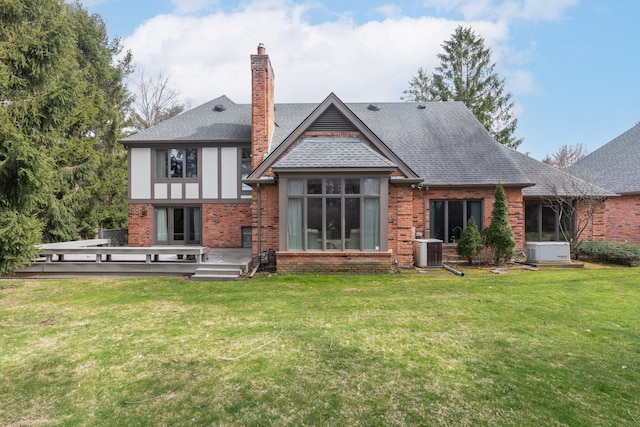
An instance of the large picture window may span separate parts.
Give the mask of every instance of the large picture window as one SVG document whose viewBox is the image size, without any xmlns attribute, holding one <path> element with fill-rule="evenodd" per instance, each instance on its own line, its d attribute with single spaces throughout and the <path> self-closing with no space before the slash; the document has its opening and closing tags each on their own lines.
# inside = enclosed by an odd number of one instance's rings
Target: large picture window
<svg viewBox="0 0 640 427">
<path fill-rule="evenodd" d="M 156 178 L 164 179 L 198 178 L 198 149 L 173 149 L 160 149 L 156 150 L 156 157 L 155 172 Z"/>
<path fill-rule="evenodd" d="M 287 194 L 287 246 L 289 250 L 380 250 L 381 182 L 380 178 L 331 178 L 288 179 L 286 188 Z"/>
<path fill-rule="evenodd" d="M 573 235 L 573 219 L 569 214 L 573 212 L 570 205 L 565 206 L 561 206 L 555 203 L 551 204 L 540 201 L 527 201 L 525 204 L 525 241 L 569 241 Z"/>
<path fill-rule="evenodd" d="M 466 227 L 469 219 L 473 217 L 479 230 L 482 230 L 482 200 L 432 200 L 430 203 L 430 237 L 441 240 L 446 243 L 454 243 L 460 239 L 462 232 Z"/>
</svg>

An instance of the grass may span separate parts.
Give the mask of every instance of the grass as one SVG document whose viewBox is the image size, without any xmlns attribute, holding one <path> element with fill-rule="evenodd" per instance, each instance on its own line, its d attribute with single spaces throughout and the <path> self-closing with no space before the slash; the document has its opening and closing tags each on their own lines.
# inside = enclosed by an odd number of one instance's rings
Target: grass
<svg viewBox="0 0 640 427">
<path fill-rule="evenodd" d="M 206 283 L 156 278 L 92 280 L 0 281 L 0 425 L 134 426 L 221 425 L 245 426 L 272 425 L 400 426 L 405 425 L 482 426 L 515 426 L 640 425 L 640 270 L 620 267 L 591 270 L 512 271 L 498 276 L 482 270 L 467 270 L 465 278 L 446 273 L 381 276 L 277 276 L 231 283 Z"/>
</svg>

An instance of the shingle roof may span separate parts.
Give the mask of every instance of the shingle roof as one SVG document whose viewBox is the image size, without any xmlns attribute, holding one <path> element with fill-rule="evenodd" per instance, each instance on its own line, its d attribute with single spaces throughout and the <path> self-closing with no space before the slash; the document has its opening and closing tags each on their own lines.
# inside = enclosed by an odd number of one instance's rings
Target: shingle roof
<svg viewBox="0 0 640 427">
<path fill-rule="evenodd" d="M 236 104 L 224 95 L 207 103 L 125 138 L 121 142 L 125 144 L 140 142 L 190 141 L 194 142 L 207 141 L 251 141 L 251 106 L 246 104 Z M 219 105 L 225 108 L 221 111 L 217 111 L 215 107 Z"/>
<path fill-rule="evenodd" d="M 425 184 L 433 186 L 468 185 L 494 185 L 500 182 L 504 185 L 531 185 L 535 182 L 521 172 L 513 159 L 502 150 L 503 146 L 497 143 L 462 102 L 422 103 L 396 102 L 398 103 L 377 103 L 378 110 L 369 109 L 370 103 L 346 103 L 347 107 L 418 175 L 425 180 Z M 276 104 L 276 127 L 271 152 L 313 111 L 317 104 Z"/>
<path fill-rule="evenodd" d="M 607 189 L 620 194 L 627 194 L 640 193 L 640 123 L 633 127 L 582 159 L 569 168 L 570 173 L 580 176 L 585 176 Z"/>
<path fill-rule="evenodd" d="M 503 149 L 511 151 L 509 154 L 519 167 L 536 185 L 534 186 L 523 188 L 522 192 L 524 197 L 587 196 L 609 197 L 616 196 L 616 194 L 572 175 L 557 168 L 548 165 L 519 152 L 503 146 Z"/>
<path fill-rule="evenodd" d="M 369 128 L 415 172 L 430 186 L 496 184 L 500 182 L 504 185 L 524 185 L 533 183 L 518 167 L 511 157 L 504 152 L 503 146 L 496 142 L 462 102 L 415 103 L 377 103 L 378 110 L 368 109 L 368 103 L 346 104 Z"/>
<path fill-rule="evenodd" d="M 370 103 L 349 103 L 345 104 L 362 122 L 372 132 L 429 186 L 495 185 L 499 182 L 506 186 L 511 185 L 525 186 L 523 195 L 533 197 L 553 194 L 566 179 L 566 174 L 496 142 L 462 102 L 419 103 L 407 102 L 377 103 L 377 108 L 371 110 Z M 251 141 L 251 104 L 235 104 L 224 95 L 205 104 L 122 140 L 124 144 L 179 141 L 201 142 L 205 141 L 224 142 Z M 322 168 L 339 167 L 352 168 L 375 167 L 394 167 L 393 163 L 362 143 L 347 143 L 344 139 L 340 145 L 324 141 L 320 146 L 303 141 L 273 165 L 277 168 Z M 274 151 L 321 104 L 315 103 L 275 104 L 275 128 L 270 152 Z M 215 106 L 224 106 L 223 111 L 216 111 Z M 611 195 L 604 190 L 596 190 Z"/>
<path fill-rule="evenodd" d="M 314 138 L 310 139 L 304 139 L 282 158 L 273 164 L 274 170 L 281 169 L 295 169 L 310 168 L 314 169 L 329 168 L 372 169 L 382 168 L 393 169 L 398 166 L 373 150 L 361 139 L 350 138 L 336 139 Z"/>
</svg>

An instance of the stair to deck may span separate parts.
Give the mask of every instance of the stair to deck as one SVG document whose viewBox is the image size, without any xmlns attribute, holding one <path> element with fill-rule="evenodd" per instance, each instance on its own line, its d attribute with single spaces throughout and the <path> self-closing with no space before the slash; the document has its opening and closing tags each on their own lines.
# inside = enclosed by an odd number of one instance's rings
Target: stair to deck
<svg viewBox="0 0 640 427">
<path fill-rule="evenodd" d="M 196 269 L 195 273 L 191 276 L 191 280 L 198 281 L 229 281 L 238 279 L 243 271 L 241 267 L 237 266 L 211 266 L 207 265 Z"/>
</svg>

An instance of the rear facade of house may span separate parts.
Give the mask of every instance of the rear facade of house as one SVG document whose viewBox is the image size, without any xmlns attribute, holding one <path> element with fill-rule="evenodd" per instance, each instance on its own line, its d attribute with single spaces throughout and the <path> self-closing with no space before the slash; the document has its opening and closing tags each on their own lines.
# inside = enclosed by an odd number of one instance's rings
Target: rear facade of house
<svg viewBox="0 0 640 427">
<path fill-rule="evenodd" d="M 215 248 L 251 248 L 254 257 L 266 251 L 275 254 L 279 272 L 385 272 L 414 265 L 413 247 L 416 237 L 443 240 L 445 253 L 455 253 L 455 243 L 472 217 L 482 230 L 490 224 L 495 186 L 502 183 L 507 197 L 510 222 L 519 252 L 528 240 L 562 240 L 558 215 L 545 202 L 553 180 L 563 179 L 564 173 L 497 143 L 462 103 L 345 103 L 332 92 L 321 103 L 274 104 L 275 74 L 262 44 L 251 58 L 251 104 L 237 104 L 224 96 L 122 140 L 129 152 L 129 246 L 194 244 Z M 604 239 L 602 227 L 595 220 L 588 238 Z"/>
</svg>

